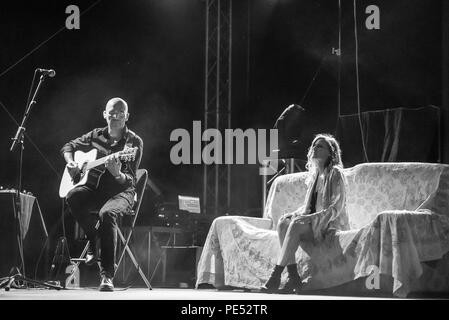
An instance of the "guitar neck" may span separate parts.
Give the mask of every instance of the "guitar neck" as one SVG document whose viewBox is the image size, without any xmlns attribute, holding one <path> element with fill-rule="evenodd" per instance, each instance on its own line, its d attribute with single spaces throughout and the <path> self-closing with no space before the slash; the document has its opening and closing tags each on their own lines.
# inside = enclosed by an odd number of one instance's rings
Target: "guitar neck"
<svg viewBox="0 0 449 320">
<path fill-rule="evenodd" d="M 118 152 L 95 160 L 88 162 L 86 165 L 86 170 L 89 170 L 96 167 L 101 165 L 105 163 L 108 158 L 109 157 L 113 155 L 120 153 Z"/>
</svg>

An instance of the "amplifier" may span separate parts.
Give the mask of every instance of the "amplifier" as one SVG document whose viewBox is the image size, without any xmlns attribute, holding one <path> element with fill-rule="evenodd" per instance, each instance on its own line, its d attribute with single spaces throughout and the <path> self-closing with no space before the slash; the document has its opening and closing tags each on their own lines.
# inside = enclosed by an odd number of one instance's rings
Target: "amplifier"
<svg viewBox="0 0 449 320">
<path fill-rule="evenodd" d="M 22 269 L 22 274 L 31 278 L 34 277 L 36 267 L 39 267 L 39 273 L 44 274 L 48 264 L 48 247 L 44 248 L 48 235 L 37 198 L 27 193 L 20 193 L 21 209 L 21 214 L 20 218 L 23 243 L 23 250 L 25 266 L 25 273 Z M 13 189 L 3 190 L 0 190 L 0 277 L 8 276 L 10 271 L 11 267 L 20 267 L 21 263 L 16 235 L 16 223 L 14 217 L 15 208 L 14 203 L 16 196 L 16 191 Z M 46 250 L 45 254 L 41 251 Z"/>
</svg>

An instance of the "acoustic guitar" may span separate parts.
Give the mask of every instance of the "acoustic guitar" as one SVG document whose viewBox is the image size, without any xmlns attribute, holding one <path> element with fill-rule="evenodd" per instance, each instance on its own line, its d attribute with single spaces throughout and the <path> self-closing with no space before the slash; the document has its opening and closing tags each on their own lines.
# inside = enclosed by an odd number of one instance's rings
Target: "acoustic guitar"
<svg viewBox="0 0 449 320">
<path fill-rule="evenodd" d="M 97 159 L 98 149 L 93 149 L 88 152 L 84 152 L 79 150 L 74 153 L 74 160 L 78 165 L 78 173 L 73 176 L 70 173 L 66 165 L 61 182 L 59 192 L 59 196 L 64 199 L 71 190 L 78 186 L 85 185 L 95 189 L 97 188 L 101 177 L 106 170 L 105 166 L 101 167 L 109 158 L 117 156 L 122 161 L 133 161 L 136 155 L 137 147 L 127 148 L 123 150 L 107 156 Z"/>
</svg>

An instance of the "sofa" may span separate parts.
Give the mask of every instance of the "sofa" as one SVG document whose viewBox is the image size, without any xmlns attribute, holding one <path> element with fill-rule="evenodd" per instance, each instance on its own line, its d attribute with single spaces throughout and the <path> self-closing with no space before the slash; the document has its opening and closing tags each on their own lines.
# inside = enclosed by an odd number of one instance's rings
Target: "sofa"
<svg viewBox="0 0 449 320">
<path fill-rule="evenodd" d="M 299 273 L 304 282 L 303 291 L 342 289 L 336 292 L 341 292 L 350 287 L 352 294 L 380 291 L 399 297 L 406 297 L 413 292 L 449 292 L 449 165 L 425 163 L 365 163 L 344 169 L 347 186 L 346 204 L 350 223 L 350 230 L 338 232 L 331 242 L 302 243 L 295 254 Z M 220 288 L 259 289 L 269 277 L 280 250 L 276 227 L 280 217 L 285 213 L 293 211 L 303 205 L 307 187 L 305 183 L 308 171 L 278 176 L 271 185 L 262 218 L 232 215 L 224 215 L 214 220 L 208 233 L 198 265 L 196 286 L 207 284 Z M 281 285 L 286 281 L 287 275 L 285 270 L 282 276 Z"/>
</svg>

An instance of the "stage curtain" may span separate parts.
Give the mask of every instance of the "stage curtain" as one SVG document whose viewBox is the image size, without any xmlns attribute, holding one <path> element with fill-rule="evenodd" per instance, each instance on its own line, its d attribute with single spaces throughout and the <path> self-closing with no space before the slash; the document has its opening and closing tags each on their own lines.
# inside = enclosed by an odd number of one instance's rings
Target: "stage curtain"
<svg viewBox="0 0 449 320">
<path fill-rule="evenodd" d="M 364 134 L 365 145 L 369 162 L 426 162 L 435 163 L 440 162 L 439 146 L 440 108 L 433 106 L 416 108 L 398 108 L 375 111 L 361 112 L 360 117 L 356 114 L 341 116 L 338 121 L 336 134 L 343 152 L 343 162 L 346 168 L 366 161 L 363 150 L 360 126 L 360 121 Z"/>
</svg>

